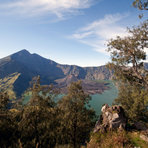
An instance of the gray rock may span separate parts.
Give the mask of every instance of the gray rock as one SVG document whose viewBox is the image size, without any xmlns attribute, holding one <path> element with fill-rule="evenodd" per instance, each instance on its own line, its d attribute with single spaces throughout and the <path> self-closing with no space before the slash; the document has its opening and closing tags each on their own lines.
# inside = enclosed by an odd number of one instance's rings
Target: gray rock
<svg viewBox="0 0 148 148">
<path fill-rule="evenodd" d="M 108 104 L 104 104 L 106 105 L 103 105 L 101 110 L 102 114 L 101 114 L 100 118 L 96 124 L 94 131 L 95 132 L 100 131 L 104 132 L 108 129 L 109 130 L 121 129 L 125 129 L 126 125 L 126 120 L 127 122 L 124 111 L 122 107 L 118 105 L 116 105 L 109 107 Z"/>
</svg>

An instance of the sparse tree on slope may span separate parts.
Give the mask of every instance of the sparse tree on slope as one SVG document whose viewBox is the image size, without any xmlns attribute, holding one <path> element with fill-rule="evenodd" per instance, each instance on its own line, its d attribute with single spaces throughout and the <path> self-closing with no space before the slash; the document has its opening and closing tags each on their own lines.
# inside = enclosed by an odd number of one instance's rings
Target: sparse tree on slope
<svg viewBox="0 0 148 148">
<path fill-rule="evenodd" d="M 61 118 L 62 116 L 61 125 L 61 131 L 63 138 L 61 139 L 66 140 L 63 142 L 70 144 L 75 148 L 81 147 L 79 146 L 82 144 L 83 144 L 88 140 L 90 131 L 91 131 L 94 126 L 95 120 L 95 112 L 91 109 L 90 109 L 88 104 L 90 100 L 90 96 L 84 93 L 83 89 L 82 88 L 81 83 L 79 80 L 78 82 L 74 82 L 70 85 L 69 90 L 67 95 L 63 97 L 61 101 L 59 103 L 59 107 L 61 111 Z"/>
<path fill-rule="evenodd" d="M 57 118 L 57 116 L 58 112 L 54 102 L 51 97 L 52 96 L 54 96 L 54 94 L 50 94 L 52 91 L 50 87 L 45 87 L 40 85 L 40 79 L 38 76 L 34 81 L 33 86 L 30 90 L 32 91 L 32 97 L 29 103 L 28 104 L 22 111 L 19 124 L 19 128 L 21 137 L 20 136 L 20 141 L 22 144 L 23 148 L 28 148 L 28 147 L 32 148 L 34 147 L 39 148 L 43 147 L 47 148 L 54 147 L 56 143 L 57 131 L 57 126 L 59 122 Z"/>
<path fill-rule="evenodd" d="M 17 146 L 18 137 L 17 136 L 18 131 L 17 128 L 17 124 L 15 116 L 16 116 L 15 111 L 14 113 L 12 112 L 8 109 L 9 98 L 7 94 L 2 92 L 0 92 L 0 147 L 5 148 L 9 147 L 14 148 L 18 147 Z"/>
<path fill-rule="evenodd" d="M 8 93 L 4 93 L 0 92 L 0 110 L 1 112 L 6 111 L 7 111 L 8 108 L 9 98 L 7 94 Z"/>
</svg>

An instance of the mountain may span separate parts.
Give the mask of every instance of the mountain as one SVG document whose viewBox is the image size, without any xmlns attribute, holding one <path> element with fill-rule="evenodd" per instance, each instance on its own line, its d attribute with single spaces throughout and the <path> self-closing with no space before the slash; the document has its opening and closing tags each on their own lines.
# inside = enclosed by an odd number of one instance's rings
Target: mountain
<svg viewBox="0 0 148 148">
<path fill-rule="evenodd" d="M 111 78 L 113 73 L 109 71 L 105 66 L 95 67 L 82 67 L 74 65 L 63 65 L 55 62 L 49 59 L 44 58 L 37 54 L 32 54 L 27 51 L 25 49 L 18 52 L 4 58 L 0 59 L 0 79 L 3 79 L 12 75 L 16 73 L 20 74 L 19 75 L 15 81 L 13 83 L 13 89 L 16 93 L 17 96 L 19 96 L 29 87 L 29 83 L 32 79 L 35 76 L 40 75 L 41 79 L 41 84 L 46 84 L 53 83 L 53 84 L 62 86 L 62 85 L 66 86 L 73 81 L 80 80 L 80 79 L 85 81 L 88 80 L 106 80 Z M 1 85 L 0 89 L 2 89 Z"/>
</svg>

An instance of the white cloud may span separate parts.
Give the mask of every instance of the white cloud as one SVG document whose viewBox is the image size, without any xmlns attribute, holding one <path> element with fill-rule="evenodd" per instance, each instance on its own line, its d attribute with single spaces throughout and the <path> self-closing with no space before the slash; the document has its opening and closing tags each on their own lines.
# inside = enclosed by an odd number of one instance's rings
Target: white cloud
<svg viewBox="0 0 148 148">
<path fill-rule="evenodd" d="M 90 46 L 96 51 L 101 52 L 107 54 L 106 49 L 107 40 L 112 39 L 110 38 L 115 38 L 116 36 L 120 36 L 122 37 L 127 35 L 126 28 L 127 27 L 120 27 L 122 26 L 117 23 L 120 21 L 124 18 L 128 16 L 128 14 L 120 15 L 122 14 L 116 14 L 112 15 L 107 15 L 102 19 L 95 21 L 80 29 L 73 34 L 72 37 L 73 38 L 81 42 L 82 43 L 86 44 Z"/>
<path fill-rule="evenodd" d="M 92 5 L 93 1 L 94 0 L 12 0 L 14 1 L 0 2 L 0 10 L 5 13 L 9 11 L 9 14 L 13 14 L 15 13 L 21 15 L 34 16 L 46 14 L 53 14 L 57 16 L 59 18 L 63 18 L 65 15 L 70 14 L 68 15 L 79 13 L 81 9 L 89 8 Z"/>
</svg>

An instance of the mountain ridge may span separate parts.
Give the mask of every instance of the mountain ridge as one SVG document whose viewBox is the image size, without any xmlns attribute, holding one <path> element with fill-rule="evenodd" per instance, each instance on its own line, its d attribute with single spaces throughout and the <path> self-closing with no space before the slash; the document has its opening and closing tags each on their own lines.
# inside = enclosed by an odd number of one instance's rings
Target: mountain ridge
<svg viewBox="0 0 148 148">
<path fill-rule="evenodd" d="M 63 79 L 71 75 L 73 75 L 76 79 L 81 80 L 106 80 L 111 79 L 112 75 L 112 72 L 108 70 L 105 66 L 91 67 L 81 67 L 76 65 L 60 64 L 56 62 L 49 59 L 47 59 L 35 53 L 31 54 L 30 52 L 25 49 L 10 55 L 1 59 L 0 60 L 0 79 L 1 79 L 12 74 L 17 72 L 21 74 L 20 75 L 16 81 L 14 83 L 14 91 L 16 92 L 17 96 L 19 96 L 29 87 L 29 83 L 32 79 L 35 76 L 40 75 L 41 79 L 41 84 L 50 84 L 48 83 L 58 84 L 55 80 L 62 79 Z"/>
</svg>

